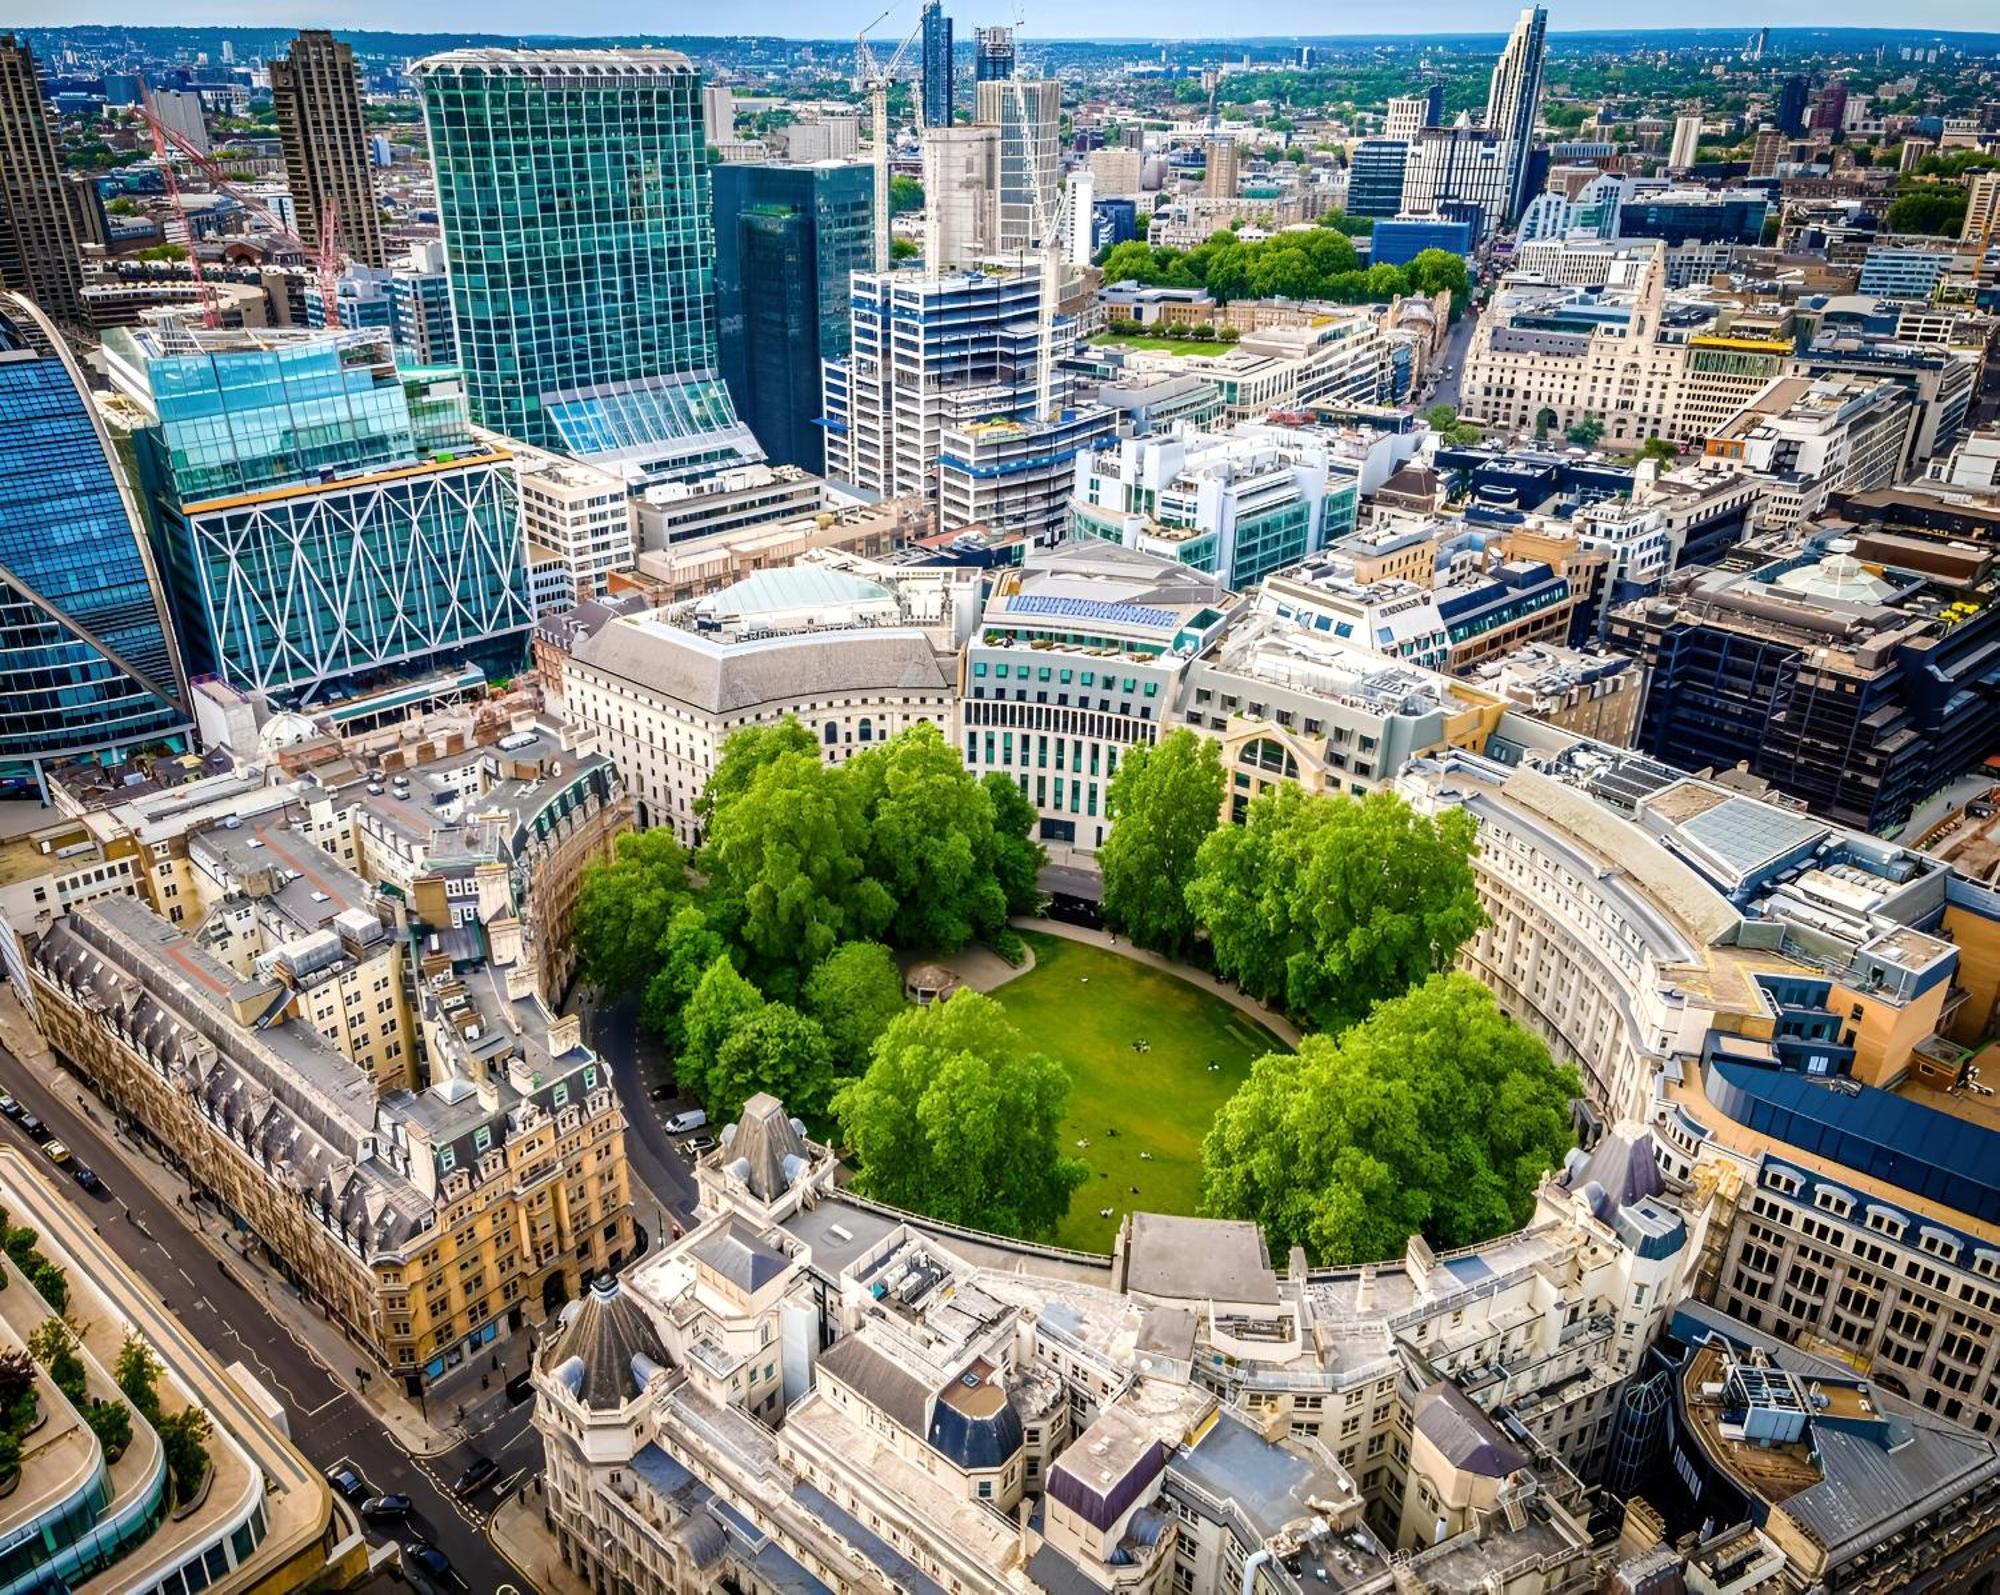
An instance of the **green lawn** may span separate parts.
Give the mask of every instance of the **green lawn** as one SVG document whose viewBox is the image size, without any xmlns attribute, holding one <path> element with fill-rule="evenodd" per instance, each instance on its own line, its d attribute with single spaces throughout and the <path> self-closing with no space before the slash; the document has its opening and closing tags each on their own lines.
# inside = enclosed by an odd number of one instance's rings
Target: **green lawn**
<svg viewBox="0 0 2000 1595">
<path fill-rule="evenodd" d="M 1098 335 L 1093 341 L 1099 343 L 1144 350 L 1177 354 L 1215 354 L 1235 347 L 1234 343 L 1215 340 L 1196 340 L 1140 335 L 1107 334 Z"/>
<path fill-rule="evenodd" d="M 1247 1074 L 1251 1060 L 1284 1044 L 1230 1005 L 1166 974 L 1103 949 L 1041 933 L 1022 933 L 1036 955 L 1036 967 L 992 993 L 1035 1047 L 1064 1062 L 1073 1079 L 1063 1150 L 1088 1162 L 1093 1177 L 1074 1194 L 1069 1214 L 1054 1237 L 1058 1244 L 1109 1252 L 1119 1217 L 1129 1209 L 1192 1215 L 1199 1199 L 1201 1142 L 1216 1112 Z M 1132 1045 L 1138 1038 L 1151 1044 L 1142 1055 Z"/>
</svg>

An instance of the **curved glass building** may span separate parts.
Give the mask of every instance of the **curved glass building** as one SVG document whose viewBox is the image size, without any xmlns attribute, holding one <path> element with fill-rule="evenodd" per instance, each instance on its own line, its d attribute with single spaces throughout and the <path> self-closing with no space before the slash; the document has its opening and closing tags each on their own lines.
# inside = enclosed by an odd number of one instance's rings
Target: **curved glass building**
<svg viewBox="0 0 2000 1595">
<path fill-rule="evenodd" d="M 46 317 L 25 296 L 0 294 L 0 795 L 40 794 L 44 767 L 82 756 L 113 762 L 143 746 L 180 742 L 191 728 L 184 683 L 160 587 L 135 509 L 81 376 Z"/>
</svg>

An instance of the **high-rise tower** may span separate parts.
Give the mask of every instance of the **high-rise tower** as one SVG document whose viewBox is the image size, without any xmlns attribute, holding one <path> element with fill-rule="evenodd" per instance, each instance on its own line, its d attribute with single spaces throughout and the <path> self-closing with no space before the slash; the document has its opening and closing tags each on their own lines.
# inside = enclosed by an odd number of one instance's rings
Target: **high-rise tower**
<svg viewBox="0 0 2000 1595">
<path fill-rule="evenodd" d="M 269 65 L 273 101 L 298 233 L 309 246 L 320 247 L 322 220 L 331 205 L 338 246 L 357 263 L 378 267 L 387 265 L 371 175 L 370 148 L 362 105 L 362 77 L 350 46 L 323 30 L 306 30 L 295 36 L 288 55 L 272 59 Z"/>
<path fill-rule="evenodd" d="M 33 791 L 48 763 L 83 756 L 113 759 L 129 750 L 184 734 L 192 725 L 161 588 L 136 511 L 88 391 L 49 319 L 23 296 L 0 295 L 0 492 L 0 790 Z"/>
<path fill-rule="evenodd" d="M 1060 198 L 1060 84 L 1055 80 L 1022 81 L 1007 79 L 979 83 L 976 122 L 1000 129 L 999 247 L 1004 251 L 1033 250 L 1045 242 L 1036 225 L 1037 192 L 1047 222 L 1053 226 Z"/>
<path fill-rule="evenodd" d="M 54 320 L 83 326 L 80 250 L 63 172 L 29 46 L 11 34 L 0 34 L 0 287 L 27 294 Z"/>
<path fill-rule="evenodd" d="M 710 171 L 704 151 L 700 75 L 684 54 L 652 49 L 468 50 L 432 56 L 412 69 L 422 94 L 437 185 L 459 356 L 476 422 L 523 441 L 592 459 L 635 480 L 653 480 L 762 458 L 717 373 Z"/>
<path fill-rule="evenodd" d="M 950 127 L 954 116 L 954 50 L 952 21 L 943 11 L 942 0 L 928 0 L 922 12 L 920 107 L 922 126 L 926 128 Z"/>
<path fill-rule="evenodd" d="M 1505 164 L 1505 221 L 1515 220 L 1528 197 L 1525 191 L 1532 141 L 1542 93 L 1547 19 L 1546 8 L 1537 5 L 1522 11 L 1492 74 L 1484 126 L 1502 141 L 1502 157 Z"/>
<path fill-rule="evenodd" d="M 1012 78 L 1016 71 L 1016 55 L 1013 30 L 1005 26 L 980 27 L 976 33 L 975 62 L 975 82 L 981 82 Z"/>
</svg>

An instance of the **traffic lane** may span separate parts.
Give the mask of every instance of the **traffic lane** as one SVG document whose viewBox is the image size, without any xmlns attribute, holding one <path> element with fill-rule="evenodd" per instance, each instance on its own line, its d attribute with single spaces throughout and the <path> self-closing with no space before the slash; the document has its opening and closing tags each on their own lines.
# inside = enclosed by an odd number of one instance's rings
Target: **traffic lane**
<svg viewBox="0 0 2000 1595">
<path fill-rule="evenodd" d="M 93 1215 L 96 1227 L 138 1277 L 152 1282 L 162 1301 L 221 1362 L 243 1361 L 288 1407 L 293 1442 L 323 1472 L 342 1462 L 354 1466 L 379 1494 L 408 1493 L 419 1506 L 431 1539 L 481 1587 L 494 1588 L 519 1576 L 483 1536 L 483 1515 L 451 1497 L 448 1486 L 464 1463 L 451 1460 L 472 1448 L 462 1446 L 436 1463 L 444 1477 L 402 1451 L 374 1414 L 335 1378 L 264 1300 L 236 1277 L 245 1265 L 218 1258 L 187 1226 L 188 1215 L 154 1191 L 131 1165 L 142 1155 L 114 1137 L 100 1110 L 77 1104 L 77 1090 L 50 1090 L 16 1058 L 0 1048 L 0 1086 L 49 1126 L 110 1187 L 101 1202 L 70 1181 L 64 1188 Z M 32 1149 L 34 1141 L 10 1120 L 7 1132 Z"/>
<path fill-rule="evenodd" d="M 676 1149 L 662 1122 L 662 1104 L 653 1095 L 654 1089 L 671 1085 L 671 1075 L 663 1056 L 648 1061 L 641 1053 L 659 1049 L 642 1043 L 636 999 L 606 1004 L 600 999 L 584 998 L 580 1004 L 590 1046 L 609 1063 L 628 1123 L 628 1157 L 643 1184 L 683 1221 L 694 1210 L 699 1193 L 690 1167 Z M 649 1228 L 658 1227 L 641 1211 L 638 1220 Z"/>
</svg>

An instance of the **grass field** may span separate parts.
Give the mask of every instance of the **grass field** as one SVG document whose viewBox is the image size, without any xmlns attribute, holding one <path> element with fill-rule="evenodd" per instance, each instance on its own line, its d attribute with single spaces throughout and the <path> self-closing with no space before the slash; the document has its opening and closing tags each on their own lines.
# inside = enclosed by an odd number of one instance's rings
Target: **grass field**
<svg viewBox="0 0 2000 1595">
<path fill-rule="evenodd" d="M 1233 348 L 1235 344 L 1212 340 L 1196 340 L 1140 335 L 1101 334 L 1092 340 L 1095 342 L 1150 351 L 1178 354 L 1213 354 Z"/>
<path fill-rule="evenodd" d="M 1200 1146 L 1216 1112 L 1247 1074 L 1251 1060 L 1284 1044 L 1227 1003 L 1160 971 L 1097 947 L 1039 933 L 1022 933 L 1035 952 L 1036 967 L 992 993 L 1035 1047 L 1064 1062 L 1074 1079 L 1063 1149 L 1089 1163 L 1093 1177 L 1078 1190 L 1054 1240 L 1065 1246 L 1108 1252 L 1121 1214 L 1133 1208 L 1172 1214 L 1194 1214 L 1200 1193 Z M 1150 1044 L 1143 1054 L 1132 1047 L 1141 1038 Z"/>
</svg>

